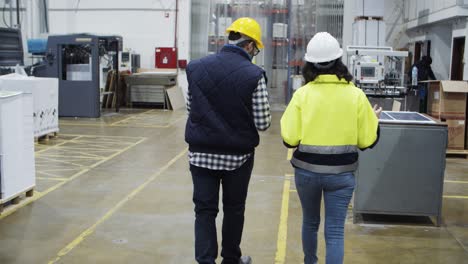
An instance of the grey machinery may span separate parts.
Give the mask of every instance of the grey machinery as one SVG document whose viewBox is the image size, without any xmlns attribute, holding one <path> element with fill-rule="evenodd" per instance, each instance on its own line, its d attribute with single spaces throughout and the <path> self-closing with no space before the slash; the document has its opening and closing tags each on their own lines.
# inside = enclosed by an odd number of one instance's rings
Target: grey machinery
<svg viewBox="0 0 468 264">
<path fill-rule="evenodd" d="M 126 77 L 126 80 L 129 87 L 129 97 L 132 104 L 162 104 L 165 109 L 169 107 L 168 102 L 168 95 L 167 97 L 166 89 L 175 85 L 177 81 L 177 70 L 171 70 L 159 69 L 158 71 L 133 74 Z"/>
<path fill-rule="evenodd" d="M 447 144 L 447 125 L 429 119 L 421 114 L 412 112 L 383 112 L 380 122 L 380 139 L 378 144 L 373 148 L 360 153 L 359 167 L 356 176 L 357 182 L 355 193 L 353 210 L 355 222 L 357 214 L 376 214 L 422 216 L 435 216 L 439 227 L 441 223 L 443 187 L 445 164 L 445 156 Z"/>
<path fill-rule="evenodd" d="M 100 117 L 100 80 L 99 76 L 100 68 L 100 56 L 109 55 L 112 69 L 118 69 L 118 53 L 122 51 L 122 38 L 119 36 L 100 36 L 85 34 L 73 34 L 71 35 L 57 35 L 48 37 L 47 50 L 42 63 L 38 65 L 34 65 L 34 75 L 40 77 L 52 77 L 59 78 L 59 116 L 74 117 Z M 118 87 L 113 91 L 116 91 L 117 102 L 119 102 Z M 116 111 L 118 111 L 119 104 L 116 104 Z M 118 75 L 116 79 L 120 79 Z M 117 86 L 119 82 L 115 82 Z"/>
<path fill-rule="evenodd" d="M 17 29 L 4 28 L 0 28 L 0 75 L 9 73 L 13 72 L 12 67 L 19 65 L 24 65 L 23 56 L 24 58 L 23 50 L 21 30 Z"/>
</svg>

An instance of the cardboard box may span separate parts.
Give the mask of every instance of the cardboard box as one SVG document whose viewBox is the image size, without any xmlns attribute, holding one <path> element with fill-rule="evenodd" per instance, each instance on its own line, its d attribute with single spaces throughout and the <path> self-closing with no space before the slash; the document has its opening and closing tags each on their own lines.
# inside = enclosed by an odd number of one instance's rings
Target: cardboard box
<svg viewBox="0 0 468 264">
<path fill-rule="evenodd" d="M 465 120 L 446 120 L 446 122 L 448 126 L 448 149 L 464 149 L 465 147 Z"/>
<path fill-rule="evenodd" d="M 468 140 L 466 136 L 467 108 L 467 104 L 468 82 L 464 81 L 424 81 L 420 83 L 428 83 L 428 114 L 443 121 L 447 122 L 449 133 L 449 138 L 448 149 L 465 149 L 465 144 Z"/>
<path fill-rule="evenodd" d="M 466 120 L 466 107 L 468 88 L 468 82 L 464 81 L 424 81 L 421 83 L 428 83 L 428 114 L 442 120 L 446 120 L 450 119 L 457 120 Z"/>
</svg>

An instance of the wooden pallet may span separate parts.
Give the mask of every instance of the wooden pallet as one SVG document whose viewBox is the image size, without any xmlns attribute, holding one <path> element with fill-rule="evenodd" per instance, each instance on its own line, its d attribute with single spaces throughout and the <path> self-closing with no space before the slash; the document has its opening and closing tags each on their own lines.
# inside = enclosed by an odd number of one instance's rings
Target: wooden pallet
<svg viewBox="0 0 468 264">
<path fill-rule="evenodd" d="M 37 142 L 41 141 L 48 142 L 50 138 L 54 138 L 58 137 L 58 132 L 52 132 L 54 133 L 50 133 L 39 137 L 34 137 L 34 141 Z"/>
<path fill-rule="evenodd" d="M 0 214 L 3 212 L 4 208 L 10 205 L 15 205 L 19 204 L 21 200 L 23 195 L 25 199 L 32 197 L 34 194 L 34 188 L 30 188 L 20 193 L 16 196 L 12 197 L 8 199 L 4 199 L 0 200 Z"/>
<path fill-rule="evenodd" d="M 447 157 L 459 157 L 468 159 L 468 150 L 463 150 L 451 149 L 447 149 L 446 154 Z"/>
</svg>

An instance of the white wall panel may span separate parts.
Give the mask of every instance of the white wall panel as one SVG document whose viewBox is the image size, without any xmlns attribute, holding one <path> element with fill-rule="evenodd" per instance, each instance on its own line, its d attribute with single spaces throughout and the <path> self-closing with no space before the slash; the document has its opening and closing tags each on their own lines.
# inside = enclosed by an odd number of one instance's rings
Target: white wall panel
<svg viewBox="0 0 468 264">
<path fill-rule="evenodd" d="M 134 1 L 112 0 L 102 0 L 98 1 L 88 0 L 81 0 L 77 11 L 75 11 L 77 1 L 50 0 L 50 20 L 51 34 L 70 34 L 74 33 L 113 34 L 122 35 L 125 48 L 131 48 L 141 55 L 141 67 L 150 68 L 154 67 L 154 47 L 171 47 L 174 45 L 175 21 L 175 0 L 142 0 Z M 179 0 L 179 11 L 184 14 L 179 16 L 178 38 L 179 50 L 179 57 L 187 59 L 189 55 L 190 15 L 190 0 Z"/>
<path fill-rule="evenodd" d="M 454 6 L 457 4 L 457 0 L 442 0 L 441 2 L 445 3 L 444 4 L 444 8 L 446 8 Z"/>
<path fill-rule="evenodd" d="M 449 75 L 451 56 L 452 30 L 451 25 L 442 25 L 438 26 L 431 27 L 430 31 L 431 49 L 431 54 L 433 61 L 432 67 L 437 79 L 445 80 L 449 80 Z"/>
<path fill-rule="evenodd" d="M 409 0 L 409 20 L 413 20 L 417 18 L 417 1 L 419 0 Z"/>
</svg>

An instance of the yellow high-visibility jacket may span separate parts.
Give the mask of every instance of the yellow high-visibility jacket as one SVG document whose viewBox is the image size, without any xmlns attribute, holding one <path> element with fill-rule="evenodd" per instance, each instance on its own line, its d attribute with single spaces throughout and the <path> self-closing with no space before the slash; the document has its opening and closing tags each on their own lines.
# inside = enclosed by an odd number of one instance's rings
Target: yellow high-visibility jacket
<svg viewBox="0 0 468 264">
<path fill-rule="evenodd" d="M 343 79 L 338 79 L 337 75 L 319 75 L 315 80 L 298 89 L 294 94 L 281 119 L 281 134 L 286 147 L 297 147 L 291 162 L 293 166 L 318 173 L 336 174 L 356 171 L 358 163 L 358 149 L 365 149 L 373 146 L 378 141 L 378 119 L 366 96 L 361 89 Z"/>
</svg>

